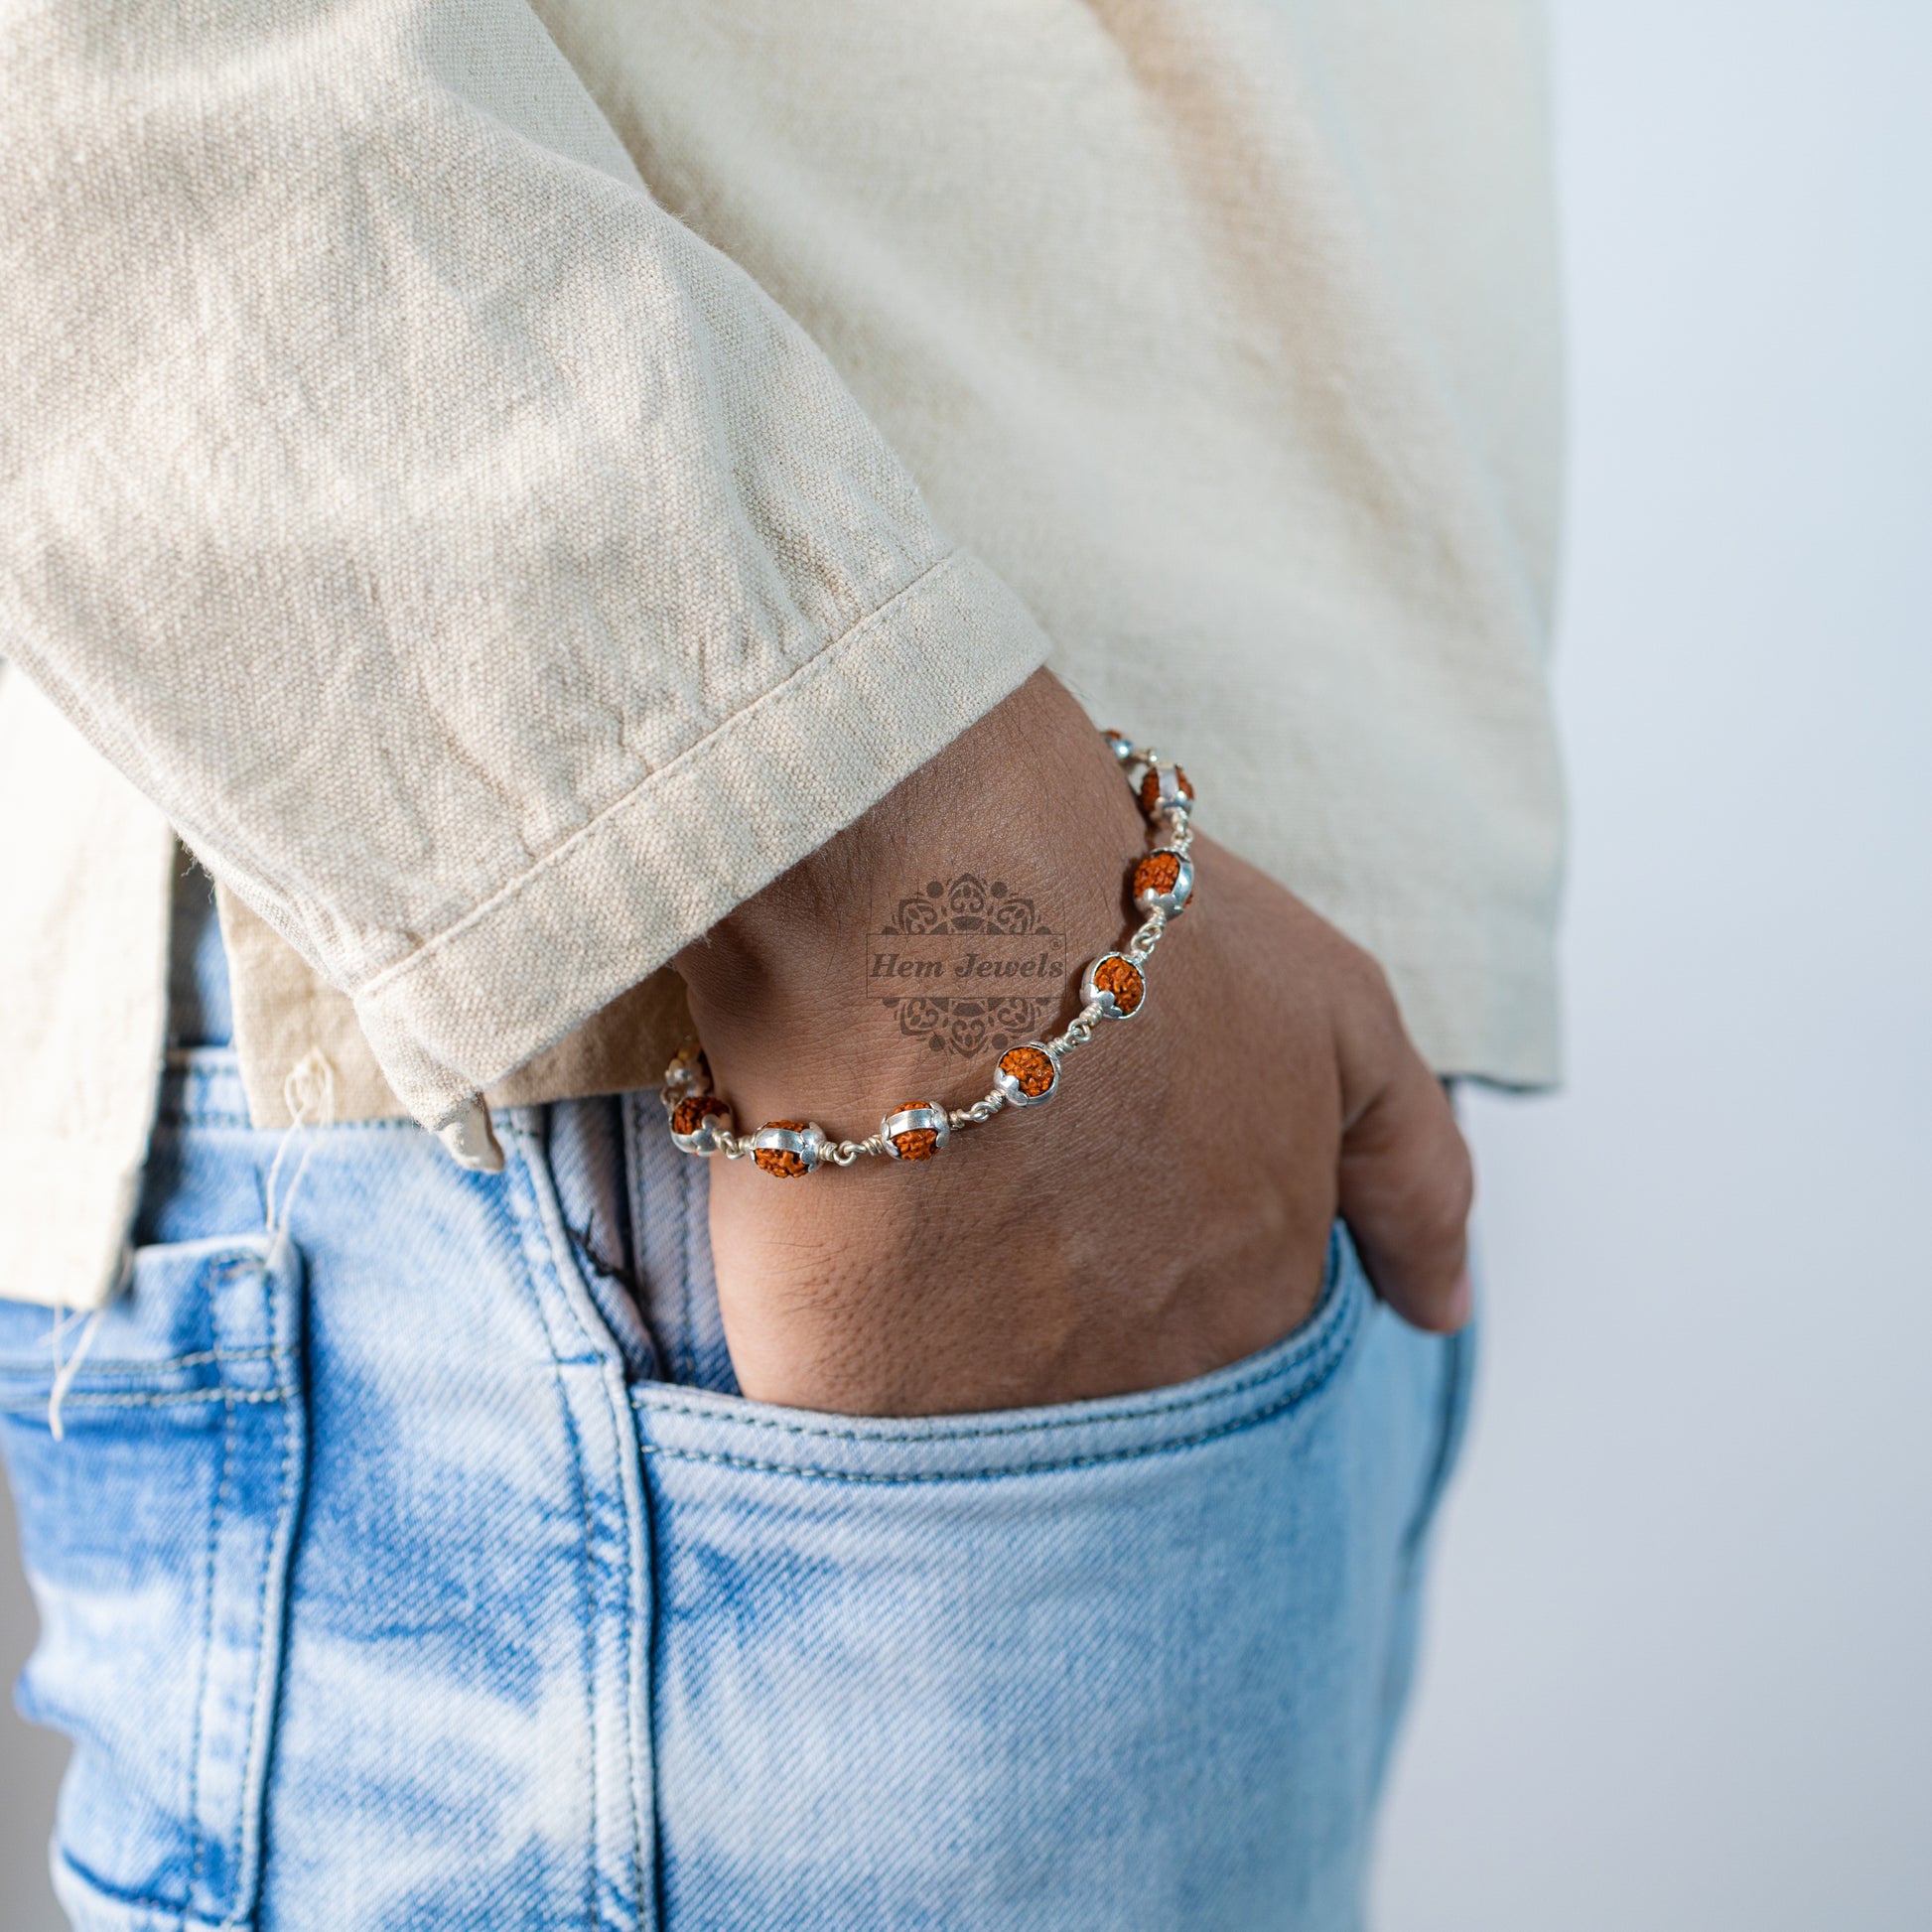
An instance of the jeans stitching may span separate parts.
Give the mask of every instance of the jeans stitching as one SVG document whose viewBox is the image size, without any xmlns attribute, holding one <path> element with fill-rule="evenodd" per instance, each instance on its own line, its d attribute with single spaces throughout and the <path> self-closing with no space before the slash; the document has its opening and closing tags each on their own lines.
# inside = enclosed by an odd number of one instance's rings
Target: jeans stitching
<svg viewBox="0 0 1932 1932">
<path fill-rule="evenodd" d="M 636 1580 L 627 1579 L 624 1592 L 626 1744 L 629 1755 L 629 1800 L 633 1838 L 633 1921 L 639 1932 L 644 1928 L 647 1882 L 653 1891 L 653 1923 L 662 1923 L 661 1898 L 656 1896 L 657 1797 L 653 1778 L 653 1828 L 651 1868 L 647 1875 L 641 1811 L 638 1802 L 638 1734 L 633 1725 L 632 1701 L 640 1694 L 647 1702 L 650 1696 L 653 1632 L 644 1631 L 645 1655 L 641 1685 L 637 1684 L 634 1660 L 637 1637 L 632 1601 Z M 632 1251 L 638 1277 L 648 1294 L 648 1279 L 643 1264 L 646 1203 L 643 1184 L 644 1096 L 626 1095 L 622 1117 L 624 1130 L 620 1151 L 625 1191 L 630 1204 Z M 640 1453 L 637 1472 L 644 1579 L 649 1580 L 651 1529 Z M 655 1359 L 662 1359 L 647 1306 L 640 1295 L 639 1314 L 650 1337 Z M 634 1410 L 621 1435 L 636 1444 L 638 1435 Z M 619 1402 L 613 1397 L 614 1428 Z M 648 1734 L 650 1715 L 647 1709 L 644 1728 Z M 656 1587 L 651 1584 L 653 1607 Z"/>
<path fill-rule="evenodd" d="M 632 1835 L 629 1863 L 632 1875 L 633 1925 L 642 1932 L 644 1913 L 643 1840 L 636 1788 L 636 1735 L 632 1726 L 630 1665 L 634 1622 L 627 1576 L 620 1605 L 624 1684 L 623 1712 L 626 1761 L 630 1772 L 624 1782 Z M 589 1332 L 573 1308 L 562 1276 L 566 1264 L 576 1269 L 576 1257 L 567 1245 L 562 1252 L 546 1227 L 543 1249 L 559 1298 L 581 1339 L 595 1351 L 587 1360 L 574 1357 L 567 1363 L 552 1348 L 554 1366 L 597 1366 L 616 1447 L 628 1435 L 610 1385 L 613 1352 L 621 1366 L 623 1352 L 611 1335 L 612 1350 L 599 1349 L 597 1336 Z M 503 1138 L 518 1140 L 527 1183 L 534 1193 L 539 1184 L 538 1157 L 542 1156 L 541 1184 L 547 1189 L 562 1224 L 562 1212 L 547 1149 L 532 1133 L 506 1126 Z M 580 1440 L 566 1400 L 564 1409 L 578 1470 L 586 1528 L 586 1556 L 594 1576 L 590 1487 L 584 1470 Z M 596 1749 L 595 1681 L 593 1677 L 591 1726 L 594 1768 Z M 578 1283 L 593 1310 L 598 1304 L 579 1268 Z M 624 1162 L 626 1189 L 629 1183 L 627 1146 L 621 1140 L 620 1159 Z M 638 1226 L 638 1200 L 632 1195 L 632 1226 Z M 597 1877 L 593 1835 L 593 1884 Z M 542 1202 L 538 1203 L 538 1222 L 543 1222 Z M 593 1777 L 593 1813 L 595 1817 L 595 1767 Z"/>
<path fill-rule="evenodd" d="M 674 1183 L 678 1200 L 678 1250 L 680 1257 L 680 1329 L 679 1346 L 683 1367 L 683 1380 L 689 1385 L 697 1380 L 696 1356 L 693 1322 L 691 1248 L 692 1234 L 691 1219 L 692 1176 L 681 1169 L 676 1172 Z"/>
<path fill-rule="evenodd" d="M 242 1130 L 272 1138 L 286 1130 L 273 1128 L 258 1128 L 248 1115 L 220 1110 L 206 1110 L 175 1104 L 164 1103 L 157 1111 L 157 1127 L 172 1129 L 215 1127 Z M 325 1131 L 332 1134 L 350 1132 L 387 1132 L 421 1134 L 426 1131 L 412 1118 L 383 1118 L 366 1120 L 336 1120 Z"/>
<path fill-rule="evenodd" d="M 235 1888 L 229 1912 L 222 1921 L 224 1926 L 241 1926 L 244 1903 L 239 1882 L 243 1846 L 252 1805 L 250 1789 L 254 1772 L 255 1744 L 254 1725 L 267 1663 L 266 1629 L 268 1591 L 277 1536 L 290 1506 L 293 1425 L 287 1401 L 281 1405 L 281 1463 L 278 1475 L 276 1516 L 265 1537 L 256 1606 L 256 1661 L 244 1732 L 244 1757 L 231 1856 L 231 1878 Z M 265 1261 L 260 1277 L 268 1305 L 269 1343 L 272 1359 L 283 1360 L 294 1352 L 277 1350 L 279 1302 L 273 1270 Z"/>
<path fill-rule="evenodd" d="M 642 1451 L 672 1459 L 708 1463 L 752 1471 L 862 1485 L 910 1485 L 1010 1480 L 1117 1463 L 1186 1450 L 1242 1432 L 1287 1414 L 1320 1394 L 1348 1358 L 1348 1350 L 1339 1347 L 1317 1376 L 1288 1392 L 1264 1408 L 1240 1415 L 1217 1427 L 1179 1439 L 1051 1461 L 1027 1462 L 1008 1467 L 982 1467 L 953 1470 L 897 1472 L 838 1470 L 810 1464 L 783 1463 L 644 1442 Z"/>
<path fill-rule="evenodd" d="M 625 1189 L 629 1204 L 633 1266 L 641 1290 L 636 1297 L 638 1319 L 648 1342 L 650 1371 L 654 1374 L 661 1365 L 668 1365 L 669 1355 L 654 1307 L 650 1269 L 646 1265 L 645 1225 L 650 1205 L 644 1181 L 642 1161 L 635 1156 L 643 1131 L 642 1122 L 645 1097 L 634 1092 L 624 1096 L 623 1118 L 624 1126 L 622 1154 Z"/>
<path fill-rule="evenodd" d="M 71 1876 L 72 1881 L 115 1907 L 160 1919 L 168 1919 L 187 1932 L 230 1932 L 230 1928 L 207 1918 L 190 1906 L 187 1910 L 138 1890 L 130 1890 L 111 1883 L 78 1859 L 69 1849 L 57 1842 L 51 1849 L 52 1859 Z"/>
<path fill-rule="evenodd" d="M 536 1316 L 550 1347 L 555 1388 L 575 1477 L 583 1536 L 585 1717 L 589 1742 L 590 1820 L 586 1886 L 586 1926 L 595 1932 L 598 1924 L 599 1732 L 597 1715 L 596 1602 L 596 1561 L 590 1489 L 579 1433 L 548 1322 L 543 1318 L 538 1286 L 533 1276 L 529 1220 L 515 1199 L 520 1186 L 535 1191 L 534 1159 L 543 1151 L 533 1133 L 503 1125 L 498 1129 L 500 1138 L 517 1146 L 518 1161 L 505 1176 L 515 1215 L 529 1293 L 537 1302 Z M 547 1239 L 541 1245 L 554 1276 L 556 1263 Z M 540 1205 L 535 1216 L 541 1224 Z"/>
<path fill-rule="evenodd" d="M 644 1846 L 637 1792 L 637 1737 L 632 1707 L 635 1617 L 633 1613 L 631 1578 L 626 1574 L 619 1593 L 623 1692 L 622 1702 L 626 1766 L 625 1790 L 632 1836 L 628 1860 L 632 1878 L 632 1923 L 638 1932 L 643 1932 L 645 1905 Z M 614 1448 L 621 1454 L 626 1438 L 635 1436 L 634 1416 L 625 1417 L 624 1407 L 612 1392 L 610 1363 L 606 1360 L 600 1377 L 613 1434 Z M 626 1550 L 629 1526 L 626 1522 Z"/>
<path fill-rule="evenodd" d="M 98 1394 L 71 1394 L 64 1397 L 63 1411 L 78 1407 L 118 1407 L 169 1406 L 202 1403 L 248 1404 L 277 1402 L 285 1399 L 285 1392 L 279 1388 L 255 1391 L 216 1387 L 204 1390 L 128 1395 Z M 45 1414 L 45 1401 L 37 1401 L 28 1405 L 10 1404 L 0 1406 L 0 1414 L 19 1416 Z"/>
<path fill-rule="evenodd" d="M 622 1701 L 626 1765 L 625 1789 L 632 1836 L 628 1861 L 632 1876 L 632 1924 L 640 1932 L 644 1923 L 644 1849 L 637 1793 L 637 1741 L 632 1705 L 632 1667 L 635 1623 L 632 1600 L 632 1580 L 627 1574 L 619 1592 L 623 1691 Z M 601 1379 L 616 1446 L 621 1450 L 626 1434 L 621 1405 L 611 1391 L 609 1368 Z"/>
<path fill-rule="evenodd" d="M 232 1452 L 233 1413 L 224 1406 L 218 1480 L 208 1534 L 205 1581 L 205 1605 L 200 1668 L 201 1674 L 191 1745 L 187 1817 L 192 1840 L 191 1872 L 181 1916 L 180 1932 L 186 1932 L 189 1912 L 200 1916 L 198 1894 L 205 1855 L 204 1835 L 200 1815 L 200 1757 L 210 1684 L 210 1665 L 214 1635 L 214 1601 L 218 1544 Z M 210 1290 L 210 1326 L 213 1321 Z"/>
<path fill-rule="evenodd" d="M 1164 1402 L 1157 1401 L 1103 1415 L 1049 1416 L 1034 1421 L 995 1424 L 969 1430 L 933 1430 L 919 1434 L 885 1434 L 782 1422 L 761 1416 L 722 1414 L 707 1407 L 663 1400 L 643 1389 L 636 1398 L 653 1413 L 717 1422 L 732 1428 L 752 1428 L 789 1436 L 890 1448 L 994 1439 L 1069 1429 L 1105 1427 L 1113 1423 L 1162 1419 L 1235 1397 L 1301 1370 L 1352 1334 L 1362 1317 L 1353 1308 L 1342 1308 L 1329 1325 L 1309 1334 L 1289 1355 L 1220 1387 Z M 1339 1305 L 1348 1292 L 1340 1282 L 1332 1294 Z M 1325 1309 L 1312 1318 L 1322 1321 Z"/>
<path fill-rule="evenodd" d="M 145 1360 L 130 1358 L 99 1358 L 89 1354 L 85 1374 L 139 1375 L 231 1361 L 269 1360 L 274 1358 L 269 1348 L 256 1348 L 228 1350 L 215 1348 Z M 0 1377 L 37 1373 L 41 1366 L 39 1360 L 10 1356 L 0 1358 Z"/>
</svg>

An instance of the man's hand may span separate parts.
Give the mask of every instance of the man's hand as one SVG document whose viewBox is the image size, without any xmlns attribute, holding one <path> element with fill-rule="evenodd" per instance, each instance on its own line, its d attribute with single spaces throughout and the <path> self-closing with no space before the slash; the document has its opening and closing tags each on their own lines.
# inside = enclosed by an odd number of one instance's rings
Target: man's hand
<svg viewBox="0 0 1932 1932">
<path fill-rule="evenodd" d="M 726 1335 L 744 1393 L 766 1402 L 857 1414 L 923 1414 L 1054 1403 L 1180 1382 L 1265 1347 L 1305 1319 L 1317 1298 L 1331 1219 L 1343 1215 L 1382 1298 L 1419 1328 L 1452 1331 L 1470 1312 L 1464 1259 L 1471 1166 L 1443 1091 L 1408 1041 L 1380 969 L 1283 889 L 1201 836 L 1193 899 L 1151 960 L 1144 1012 L 1100 1027 L 1045 1108 L 1005 1112 L 923 1164 L 877 1161 L 780 1180 L 744 1162 L 711 1164 L 711 1228 Z M 1043 671 L 856 823 L 679 956 L 704 1047 L 743 1132 L 773 1118 L 816 1119 L 833 1138 L 864 1139 L 892 1107 L 922 1098 L 958 1107 L 989 1088 L 1002 1003 L 1043 998 L 1021 1037 L 1045 1036 L 1078 1010 L 1077 972 L 1137 923 L 1124 885 L 1147 831 L 1112 756 L 1076 702 Z M 980 881 L 1007 928 L 953 930 L 951 881 Z M 954 1051 L 986 1025 L 981 1050 Z"/>
</svg>

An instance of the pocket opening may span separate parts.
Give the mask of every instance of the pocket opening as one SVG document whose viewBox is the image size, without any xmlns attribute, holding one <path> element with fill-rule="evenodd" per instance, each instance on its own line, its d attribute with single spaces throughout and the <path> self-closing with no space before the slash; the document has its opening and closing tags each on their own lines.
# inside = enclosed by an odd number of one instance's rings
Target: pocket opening
<svg viewBox="0 0 1932 1932">
<path fill-rule="evenodd" d="M 911 1418 L 867 1418 L 785 1409 L 669 1384 L 641 1384 L 632 1390 L 644 1455 L 830 1482 L 894 1484 L 999 1478 L 1075 1469 L 1197 1448 L 1311 1402 L 1344 1365 L 1370 1312 L 1372 1293 L 1345 1233 L 1337 1224 L 1331 1239 L 1322 1292 L 1312 1312 L 1299 1327 L 1255 1355 L 1177 1385 L 1036 1409 Z"/>
</svg>

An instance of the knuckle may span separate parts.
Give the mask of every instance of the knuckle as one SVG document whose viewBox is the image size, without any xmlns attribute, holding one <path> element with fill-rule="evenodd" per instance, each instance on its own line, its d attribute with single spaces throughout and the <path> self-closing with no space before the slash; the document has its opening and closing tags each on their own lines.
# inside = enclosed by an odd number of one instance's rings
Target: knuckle
<svg viewBox="0 0 1932 1932">
<path fill-rule="evenodd" d="M 1474 1172 L 1469 1153 L 1459 1134 L 1453 1134 L 1435 1175 L 1426 1212 L 1429 1229 L 1438 1244 L 1446 1247 L 1462 1241 L 1474 1203 Z"/>
<path fill-rule="evenodd" d="M 1365 1010 L 1381 1017 L 1393 1017 L 1396 1007 L 1394 993 L 1386 972 L 1375 956 L 1353 941 L 1336 933 L 1332 969 L 1335 979 L 1347 994 Z"/>
<path fill-rule="evenodd" d="M 1455 1153 L 1451 1170 L 1443 1191 L 1443 1213 L 1446 1225 L 1458 1236 L 1464 1231 L 1473 1210 L 1475 1199 L 1475 1188 L 1473 1165 L 1466 1148 L 1458 1136 L 1455 1143 Z"/>
</svg>

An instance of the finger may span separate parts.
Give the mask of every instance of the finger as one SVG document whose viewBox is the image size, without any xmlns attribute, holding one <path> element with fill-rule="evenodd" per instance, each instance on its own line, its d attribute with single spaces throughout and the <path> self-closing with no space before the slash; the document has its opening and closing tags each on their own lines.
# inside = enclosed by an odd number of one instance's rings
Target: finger
<svg viewBox="0 0 1932 1932">
<path fill-rule="evenodd" d="M 1358 1055 L 1353 1090 L 1344 1064 L 1345 1121 L 1338 1174 L 1338 1204 L 1371 1281 L 1384 1301 L 1409 1323 L 1427 1332 L 1451 1333 L 1470 1318 L 1472 1292 L 1467 1265 L 1467 1224 L 1473 1196 L 1472 1164 L 1447 1095 L 1404 1035 L 1391 1003 L 1368 1052 Z"/>
</svg>

